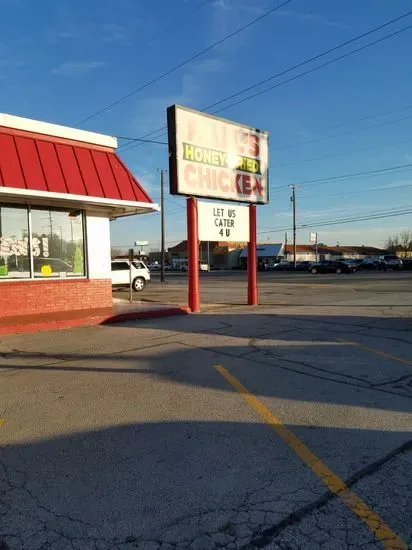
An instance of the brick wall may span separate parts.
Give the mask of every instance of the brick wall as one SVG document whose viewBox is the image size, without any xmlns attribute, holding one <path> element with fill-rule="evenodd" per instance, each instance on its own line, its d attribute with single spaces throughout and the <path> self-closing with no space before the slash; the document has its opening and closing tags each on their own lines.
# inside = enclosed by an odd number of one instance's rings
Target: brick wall
<svg viewBox="0 0 412 550">
<path fill-rule="evenodd" d="M 112 307 L 112 284 L 110 279 L 89 279 L 73 280 L 59 280 L 0 281 L 0 314 L 3 317 L 46 313 Z"/>
</svg>

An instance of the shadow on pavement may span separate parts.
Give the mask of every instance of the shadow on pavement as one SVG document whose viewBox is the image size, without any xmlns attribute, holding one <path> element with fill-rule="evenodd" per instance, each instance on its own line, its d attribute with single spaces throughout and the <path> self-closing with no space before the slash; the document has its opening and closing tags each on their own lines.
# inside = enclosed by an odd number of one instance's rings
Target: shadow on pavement
<svg viewBox="0 0 412 550">
<path fill-rule="evenodd" d="M 237 313 L 189 316 L 170 320 L 119 323 L 108 327 L 99 327 L 52 333 L 54 338 L 48 352 L 36 352 L 36 337 L 45 339 L 44 335 L 36 335 L 25 349 L 1 353 L 0 370 L 16 370 L 84 373 L 145 374 L 186 385 L 231 391 L 230 387 L 212 373 L 214 364 L 223 362 L 235 367 L 240 377 L 258 395 L 289 399 L 386 408 L 392 410 L 411 411 L 412 379 L 410 355 L 412 318 L 386 317 L 252 314 Z M 361 343 L 364 337 L 377 349 L 377 354 L 344 342 Z M 391 360 L 391 353 L 400 357 L 399 361 Z M 120 344 L 114 339 L 119 328 Z M 319 391 L 319 384 L 325 384 L 326 391 Z M 364 392 L 371 396 L 369 403 L 364 398 Z M 389 345 L 389 355 L 384 355 Z M 136 330 L 138 341 L 133 337 Z M 391 396 L 403 398 L 394 400 Z M 71 344 L 67 344 L 69 334 Z"/>
<path fill-rule="evenodd" d="M 0 450 L 0 534 L 11 550 L 52 548 L 58 550 L 68 548 L 87 550 L 91 548 L 160 548 L 161 542 L 184 547 L 200 548 L 199 538 L 203 537 L 203 548 L 218 548 L 235 541 L 238 547 L 254 548 L 253 540 L 269 543 L 274 536 L 281 541 L 288 531 L 321 510 L 325 515 L 322 534 L 324 541 L 339 541 L 340 529 L 334 530 L 335 523 L 361 540 L 372 539 L 366 528 L 326 491 L 325 487 L 266 425 L 260 423 L 183 421 L 129 424 L 22 444 L 14 444 Z M 409 449 L 403 448 L 397 453 L 365 468 L 361 467 L 346 481 L 373 502 L 376 511 L 400 534 L 412 541 L 409 511 L 399 500 L 400 485 L 406 492 L 412 481 L 401 477 L 408 472 L 399 469 L 396 460 Z M 365 440 L 370 436 L 358 429 L 348 435 L 347 430 L 319 429 L 319 439 L 345 439 L 349 436 Z M 383 441 L 390 434 L 377 430 L 373 437 Z M 333 463 L 338 453 L 332 449 L 325 460 Z M 368 485 L 374 475 L 381 489 Z M 406 433 L 396 433 L 397 440 L 405 440 Z M 284 546 L 292 549 L 310 547 L 310 536 L 307 546 Z M 379 502 L 383 489 L 386 496 Z M 153 546 L 142 546 L 151 541 Z M 346 534 L 349 549 L 350 536 Z"/>
<path fill-rule="evenodd" d="M 339 502 L 271 429 L 244 404 L 241 397 L 213 367 L 222 364 L 286 423 L 287 427 L 374 508 L 394 530 L 412 544 L 410 517 L 410 431 L 405 413 L 411 413 L 410 318 L 301 314 L 241 313 L 190 316 L 161 320 L 6 338 L 10 351 L 2 351 L 0 367 L 4 376 L 4 400 L 10 415 L 20 408 L 47 424 L 30 427 L 30 441 L 6 444 L 0 451 L 0 535 L 12 550 L 118 550 L 168 550 L 187 546 L 198 549 L 265 546 L 274 538 L 287 549 L 312 548 L 359 548 L 374 543 L 370 532 Z M 375 346 L 406 360 L 402 362 L 342 342 L 338 338 Z M 85 427 L 55 438 L 35 435 L 48 432 L 47 418 L 53 429 L 67 430 L 81 420 Z M 13 385 L 12 372 L 25 370 L 30 375 Z M 110 427 L 95 430 L 93 423 L 104 423 Z M 295 532 L 307 520 L 311 528 Z M 44 401 L 40 416 L 35 401 Z M 8 405 L 8 390 L 16 392 Z M 130 415 L 139 422 L 124 421 Z M 76 402 L 82 412 L 76 416 Z M 19 440 L 19 431 L 10 437 Z M 67 399 L 58 400 L 67 391 Z"/>
</svg>

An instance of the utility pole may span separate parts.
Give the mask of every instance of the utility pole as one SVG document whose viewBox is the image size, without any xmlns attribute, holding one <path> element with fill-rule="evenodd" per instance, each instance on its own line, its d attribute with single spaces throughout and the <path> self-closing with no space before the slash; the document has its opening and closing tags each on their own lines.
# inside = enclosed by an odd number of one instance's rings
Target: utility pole
<svg viewBox="0 0 412 550">
<path fill-rule="evenodd" d="M 293 218 L 293 261 L 295 269 L 296 267 L 296 187 L 297 186 L 293 185 L 288 186 L 292 189 L 292 194 L 291 198 Z"/>
<path fill-rule="evenodd" d="M 285 245 L 284 254 L 285 260 L 287 260 L 287 256 L 288 252 L 287 253 L 288 239 L 288 234 L 289 233 L 285 232 Z"/>
<path fill-rule="evenodd" d="M 164 195 L 164 176 L 165 170 L 160 168 L 161 199 L 161 272 L 160 279 L 163 284 L 165 281 L 165 211 L 164 204 L 165 206 Z"/>
</svg>

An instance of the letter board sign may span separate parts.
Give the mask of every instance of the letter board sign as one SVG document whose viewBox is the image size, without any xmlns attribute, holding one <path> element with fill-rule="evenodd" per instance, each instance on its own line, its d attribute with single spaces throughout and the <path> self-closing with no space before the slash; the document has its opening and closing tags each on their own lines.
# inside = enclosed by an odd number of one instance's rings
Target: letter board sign
<svg viewBox="0 0 412 550">
<path fill-rule="evenodd" d="M 206 202 L 198 201 L 198 229 L 200 241 L 212 241 L 249 242 L 249 214 L 247 206 L 228 205 L 228 203 Z"/>
<path fill-rule="evenodd" d="M 168 127 L 170 194 L 181 195 L 259 204 L 266 204 L 269 200 L 268 164 L 268 132 L 239 124 L 180 106 L 174 105 L 167 109 Z"/>
</svg>

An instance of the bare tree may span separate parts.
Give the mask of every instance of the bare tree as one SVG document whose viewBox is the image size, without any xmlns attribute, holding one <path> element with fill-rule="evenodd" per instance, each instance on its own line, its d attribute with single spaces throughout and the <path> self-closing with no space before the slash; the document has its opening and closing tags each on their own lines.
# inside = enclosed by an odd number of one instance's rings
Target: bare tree
<svg viewBox="0 0 412 550">
<path fill-rule="evenodd" d="M 408 230 L 405 230 L 399 234 L 399 241 L 400 245 L 399 247 L 403 257 L 405 258 L 408 256 L 412 249 L 412 232 Z"/>
<path fill-rule="evenodd" d="M 398 254 L 405 258 L 409 256 L 412 251 L 412 231 L 406 230 L 402 232 L 389 237 L 388 238 L 385 243 L 385 247 L 387 251 L 393 254 Z"/>
<path fill-rule="evenodd" d="M 399 235 L 395 234 L 395 235 L 389 237 L 386 241 L 384 246 L 387 251 L 393 254 L 396 254 L 399 248 L 400 242 Z"/>
<path fill-rule="evenodd" d="M 122 249 L 116 248 L 111 248 L 111 259 L 115 259 L 115 258 L 120 256 L 125 253 L 124 252 Z"/>
</svg>

